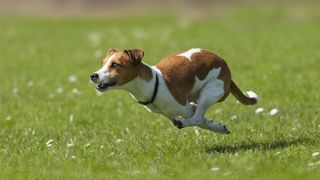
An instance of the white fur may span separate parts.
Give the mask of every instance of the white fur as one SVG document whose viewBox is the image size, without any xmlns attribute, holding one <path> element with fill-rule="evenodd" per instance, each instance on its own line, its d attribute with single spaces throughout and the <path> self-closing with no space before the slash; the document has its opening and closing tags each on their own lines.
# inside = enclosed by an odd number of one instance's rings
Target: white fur
<svg viewBox="0 0 320 180">
<path fill-rule="evenodd" d="M 99 75 L 99 79 L 98 82 L 103 83 L 107 83 L 109 81 L 109 77 L 108 68 L 110 65 L 112 59 L 114 58 L 115 54 L 111 55 L 110 57 L 106 57 L 106 59 L 104 61 L 106 62 L 99 70 L 94 73 L 97 73 Z"/>
<path fill-rule="evenodd" d="M 193 48 L 185 52 L 178 55 L 176 56 L 181 56 L 186 58 L 190 61 L 191 61 L 191 57 L 194 53 L 201 52 L 202 49 L 198 48 Z"/>
<path fill-rule="evenodd" d="M 158 92 L 155 101 L 151 104 L 144 107 L 151 112 L 160 113 L 171 119 L 177 116 L 182 116 L 186 118 L 191 116 L 193 112 L 192 110 L 192 106 L 188 104 L 184 106 L 178 103 L 174 98 L 167 87 L 162 75 L 161 71 L 154 66 L 151 67 L 153 78 L 151 81 L 147 82 L 143 80 L 138 77 L 132 81 L 126 84 L 121 88 L 123 88 L 130 92 L 134 99 L 141 101 L 147 101 L 151 99 L 154 90 L 155 80 L 155 75 L 158 75 L 159 81 Z"/>
<path fill-rule="evenodd" d="M 248 91 L 246 92 L 249 97 L 252 98 L 256 99 L 258 102 L 259 98 L 258 96 L 255 92 L 251 91 Z"/>
<path fill-rule="evenodd" d="M 153 74 L 153 78 L 151 81 L 147 82 L 143 80 L 138 77 L 132 81 L 128 83 L 122 87 L 130 92 L 134 98 L 140 101 L 145 101 L 150 100 L 154 90 L 155 78 L 156 73 L 159 78 L 159 87 L 157 96 L 154 102 L 144 107 L 151 112 L 160 113 L 172 120 L 177 117 L 183 118 L 183 127 L 192 126 L 198 126 L 210 130 L 217 132 L 223 133 L 227 133 L 225 126 L 212 121 L 205 118 L 204 114 L 211 105 L 215 103 L 223 96 L 224 92 L 224 82 L 217 78 L 220 73 L 221 68 L 215 68 L 210 71 L 205 79 L 201 80 L 197 79 L 193 88 L 191 92 L 188 96 L 190 101 L 186 105 L 182 105 L 177 102 L 170 92 L 163 78 L 161 71 L 154 66 L 151 69 Z M 198 103 L 196 111 L 194 111 L 196 105 L 190 100 Z"/>
<path fill-rule="evenodd" d="M 209 72 L 206 77 L 206 78 L 202 80 L 198 80 L 200 79 L 196 77 L 196 80 L 194 85 L 188 97 L 190 100 L 194 101 L 198 100 L 198 96 L 201 89 L 204 85 L 206 83 L 210 80 L 220 80 L 216 78 L 219 76 L 221 70 L 220 66 L 219 68 L 215 68 L 210 71 Z"/>
</svg>

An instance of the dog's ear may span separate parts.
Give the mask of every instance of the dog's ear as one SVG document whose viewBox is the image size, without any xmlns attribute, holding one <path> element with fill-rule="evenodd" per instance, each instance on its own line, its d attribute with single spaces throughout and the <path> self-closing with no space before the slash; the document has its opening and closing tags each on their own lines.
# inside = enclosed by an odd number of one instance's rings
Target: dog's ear
<svg viewBox="0 0 320 180">
<path fill-rule="evenodd" d="M 119 51 L 119 50 L 112 48 L 108 51 L 107 55 L 110 55 L 108 54 L 113 53 Z"/>
<path fill-rule="evenodd" d="M 144 51 L 139 49 L 127 49 L 129 50 L 124 50 L 125 53 L 129 56 L 133 63 L 134 64 L 136 65 L 140 63 L 141 62 L 144 55 Z"/>
</svg>

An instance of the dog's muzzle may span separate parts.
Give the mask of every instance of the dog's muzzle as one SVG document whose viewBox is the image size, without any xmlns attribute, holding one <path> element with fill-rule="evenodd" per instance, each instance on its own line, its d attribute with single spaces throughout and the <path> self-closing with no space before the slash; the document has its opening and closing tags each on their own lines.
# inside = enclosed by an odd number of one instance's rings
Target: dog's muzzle
<svg viewBox="0 0 320 180">
<path fill-rule="evenodd" d="M 102 83 L 97 86 L 96 89 L 101 92 L 105 91 L 109 88 L 117 84 L 115 83 L 117 82 L 111 82 L 107 83 Z"/>
<path fill-rule="evenodd" d="M 91 81 L 97 83 L 99 79 L 99 75 L 96 73 L 94 73 L 90 75 L 90 77 Z"/>
<path fill-rule="evenodd" d="M 96 88 L 97 90 L 101 92 L 105 91 L 109 88 L 115 85 L 116 85 L 116 81 L 112 81 L 105 83 L 99 82 L 100 80 L 99 75 L 98 73 L 94 73 L 90 75 L 90 78 L 93 83 L 98 84 Z"/>
</svg>

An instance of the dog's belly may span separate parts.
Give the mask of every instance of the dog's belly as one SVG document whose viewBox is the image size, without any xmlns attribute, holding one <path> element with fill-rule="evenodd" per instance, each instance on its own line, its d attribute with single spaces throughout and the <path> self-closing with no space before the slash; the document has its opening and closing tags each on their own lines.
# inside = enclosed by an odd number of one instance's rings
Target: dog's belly
<svg viewBox="0 0 320 180">
<path fill-rule="evenodd" d="M 188 118 L 192 116 L 194 110 L 192 106 L 188 103 L 189 104 L 183 105 L 179 104 L 174 98 L 169 96 L 164 97 L 166 98 L 158 99 L 156 103 L 151 104 L 147 106 L 144 107 L 150 112 L 162 114 L 170 119 L 175 118 L 173 117 L 181 116 L 184 118 Z"/>
<path fill-rule="evenodd" d="M 178 116 L 182 116 L 184 118 L 188 118 L 192 116 L 193 112 L 193 107 L 189 104 L 188 104 L 185 106 L 183 106 L 175 102 L 170 102 L 172 103 L 158 103 L 146 106 L 144 107 L 150 112 L 162 114 L 171 119 Z"/>
</svg>

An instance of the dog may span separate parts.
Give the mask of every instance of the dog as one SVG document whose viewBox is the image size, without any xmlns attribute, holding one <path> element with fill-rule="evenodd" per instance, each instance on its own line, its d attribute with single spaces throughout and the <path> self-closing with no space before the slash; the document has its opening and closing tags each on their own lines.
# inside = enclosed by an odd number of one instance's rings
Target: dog
<svg viewBox="0 0 320 180">
<path fill-rule="evenodd" d="M 204 129 L 224 134 L 230 133 L 225 125 L 208 119 L 204 116 L 209 107 L 218 102 L 222 102 L 231 92 L 239 102 L 245 105 L 255 105 L 258 101 L 258 96 L 252 91 L 247 92 L 248 97 L 241 91 L 232 79 L 230 71 L 224 59 L 212 52 L 198 48 L 194 48 L 189 50 L 176 53 L 164 58 L 155 66 L 150 66 L 142 62 L 144 55 L 144 51 L 139 49 L 130 49 L 124 50 L 110 49 L 102 63 L 102 67 L 98 70 L 90 75 L 90 79 L 96 86 L 96 90 L 102 92 L 113 89 L 123 89 L 127 91 L 142 105 L 151 112 L 163 114 L 179 129 L 192 126 L 197 126 Z"/>
</svg>

